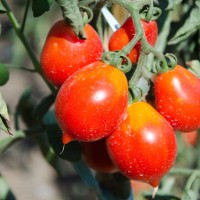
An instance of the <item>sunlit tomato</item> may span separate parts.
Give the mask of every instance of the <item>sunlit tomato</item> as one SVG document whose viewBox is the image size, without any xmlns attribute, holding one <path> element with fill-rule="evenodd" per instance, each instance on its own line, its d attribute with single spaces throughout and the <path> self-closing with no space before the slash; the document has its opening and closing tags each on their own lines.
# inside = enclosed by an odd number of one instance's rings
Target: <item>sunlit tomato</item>
<svg viewBox="0 0 200 200">
<path fill-rule="evenodd" d="M 97 61 L 78 71 L 67 79 L 59 90 L 55 104 L 55 111 L 58 122 L 62 130 L 67 133 L 71 137 L 77 140 L 84 141 L 94 141 L 102 138 L 112 133 L 117 127 L 122 120 L 127 110 L 128 94 L 128 84 L 125 75 L 119 70 L 100 61 Z"/>
<path fill-rule="evenodd" d="M 166 118 L 175 129 L 184 132 L 191 131 L 195 130 L 200 127 L 200 79 L 196 77 L 193 73 L 182 67 L 177 65 L 175 69 L 167 72 L 163 74 L 157 76 L 155 80 L 155 101 L 157 110 Z"/>
<path fill-rule="evenodd" d="M 128 109 L 128 114 L 124 120 L 114 133 L 108 136 L 107 142 L 107 146 L 109 154 L 111 158 L 114 163 L 119 169 L 123 174 L 131 179 L 138 180 L 148 183 L 154 187 L 157 187 L 162 177 L 167 173 L 174 163 L 176 156 L 177 145 L 176 144 L 176 137 L 173 129 L 169 123 L 152 107 L 148 103 L 142 102 L 138 102 L 130 105 Z"/>
<path fill-rule="evenodd" d="M 198 142 L 198 137 L 199 137 L 197 129 L 196 131 L 186 132 L 184 132 L 180 133 L 183 141 L 186 145 L 191 146 L 196 146 Z"/>
<path fill-rule="evenodd" d="M 122 48 L 128 44 L 135 35 L 135 28 L 131 17 L 128 17 L 124 24 L 116 31 L 112 34 L 109 40 L 109 50 L 112 51 L 121 50 Z M 146 22 L 148 21 L 141 20 L 141 24 L 142 26 L 147 40 L 151 46 L 154 46 L 156 42 L 158 34 L 157 24 L 156 21 L 152 21 Z M 138 42 L 131 51 L 128 55 L 128 56 L 132 62 L 132 63 L 136 63 L 138 59 L 140 52 L 141 46 L 140 42 Z"/>
<path fill-rule="evenodd" d="M 49 81 L 56 86 L 60 87 L 65 80 L 76 71 L 81 68 L 95 61 L 99 60 L 103 52 L 102 44 L 100 38 L 94 29 L 88 24 L 85 26 L 84 31 L 87 38 L 84 40 L 77 37 L 74 32 L 71 26 L 67 24 L 63 19 L 54 24 L 50 30 L 44 45 L 41 55 L 41 64 L 44 74 Z"/>
<path fill-rule="evenodd" d="M 81 146 L 83 154 L 83 157 L 88 166 L 97 171 L 105 173 L 109 173 L 116 172 L 117 170 L 116 166 L 114 165 L 109 156 L 106 148 L 105 139 L 101 139 L 93 142 L 81 142 Z"/>
</svg>

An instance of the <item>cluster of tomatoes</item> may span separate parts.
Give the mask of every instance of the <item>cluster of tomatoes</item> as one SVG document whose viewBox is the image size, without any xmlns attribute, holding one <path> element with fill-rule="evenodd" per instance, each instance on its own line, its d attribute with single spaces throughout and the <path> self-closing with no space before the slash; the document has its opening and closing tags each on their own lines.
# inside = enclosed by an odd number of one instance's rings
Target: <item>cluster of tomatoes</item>
<svg viewBox="0 0 200 200">
<path fill-rule="evenodd" d="M 86 25 L 84 30 L 86 36 L 85 40 L 77 38 L 71 26 L 61 20 L 53 25 L 48 35 L 41 54 L 41 65 L 45 76 L 53 85 L 59 88 L 55 104 L 55 112 L 58 123 L 63 133 L 63 143 L 65 144 L 72 140 L 80 141 L 82 148 L 84 158 L 90 167 L 98 171 L 105 172 L 112 172 L 119 171 L 123 174 L 131 179 L 138 180 L 148 183 L 154 187 L 157 187 L 161 179 L 170 169 L 175 162 L 177 149 L 176 138 L 175 131 L 193 131 L 199 128 L 200 124 L 200 80 L 185 68 L 177 66 L 172 70 L 160 75 L 156 75 L 153 91 L 155 98 L 155 102 L 153 105 L 143 101 L 136 102 L 128 104 L 128 82 L 125 74 L 115 67 L 104 63 L 101 59 L 103 52 L 103 47 L 100 39 L 98 35 L 90 25 Z M 111 37 L 109 43 L 109 49 L 112 51 L 121 49 L 128 44 L 135 34 L 134 24 L 130 16 L 125 22 Z M 142 25 L 146 38 L 150 45 L 154 45 L 157 38 L 157 25 L 155 21 L 148 22 L 141 20 Z M 136 63 L 138 59 L 141 46 L 139 41 L 128 55 L 132 63 Z"/>
</svg>

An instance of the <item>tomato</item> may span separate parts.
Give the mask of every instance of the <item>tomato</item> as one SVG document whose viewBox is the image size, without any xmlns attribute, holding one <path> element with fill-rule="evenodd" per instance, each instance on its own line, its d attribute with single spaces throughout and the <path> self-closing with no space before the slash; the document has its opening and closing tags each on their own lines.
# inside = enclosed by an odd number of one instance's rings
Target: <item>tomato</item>
<svg viewBox="0 0 200 200">
<path fill-rule="evenodd" d="M 94 141 L 102 138 L 112 133 L 117 127 L 122 120 L 127 110 L 128 98 L 128 84 L 125 75 L 119 70 L 113 66 L 107 65 L 100 61 L 97 61 L 78 71 L 67 79 L 59 90 L 55 104 L 55 113 L 59 124 L 62 130 L 75 140 L 86 141 Z"/>
<path fill-rule="evenodd" d="M 132 104 L 128 107 L 128 111 L 127 115 L 121 124 L 114 133 L 109 136 L 107 140 L 107 148 L 110 156 L 113 162 L 119 169 L 123 174 L 131 179 L 142 181 L 148 183 L 154 187 L 157 187 L 162 177 L 167 173 L 174 163 L 176 158 L 177 145 L 176 142 L 176 136 L 174 131 L 170 124 L 151 106 L 145 102 L 138 102 Z"/>
<path fill-rule="evenodd" d="M 163 74 L 159 75 L 155 78 L 154 86 L 155 96 L 155 102 L 157 110 L 166 118 L 175 129 L 183 132 L 194 131 L 200 127 L 200 79 L 196 77 L 193 73 L 182 67 L 177 65 L 174 69 Z"/>
<path fill-rule="evenodd" d="M 52 26 L 49 32 L 41 53 L 41 64 L 44 74 L 49 81 L 55 86 L 60 87 L 66 79 L 76 71 L 81 68 L 95 61 L 99 60 L 103 52 L 103 47 L 100 38 L 94 29 L 88 24 L 85 26 L 84 30 L 87 38 L 84 40 L 77 37 L 71 26 L 67 24 L 64 20 L 60 20 Z"/>
<path fill-rule="evenodd" d="M 106 148 L 105 139 L 101 139 L 93 142 L 81 142 L 81 146 L 83 154 L 83 158 L 85 161 L 89 166 L 90 167 L 95 170 L 104 173 L 112 173 L 117 171 L 117 169 L 116 167 L 111 160 L 109 156 Z"/>
<path fill-rule="evenodd" d="M 108 47 L 110 51 L 115 51 L 120 50 L 130 42 L 135 35 L 135 28 L 131 17 L 128 17 L 124 24 L 116 31 L 110 36 Z M 151 46 L 154 46 L 156 42 L 158 34 L 158 30 L 156 21 L 152 21 L 154 20 L 148 22 L 141 19 L 141 24 L 143 28 L 146 38 L 148 42 Z M 131 51 L 128 55 L 128 56 L 134 65 L 138 60 L 138 59 L 140 52 L 141 46 L 140 42 L 138 42 Z"/>
</svg>

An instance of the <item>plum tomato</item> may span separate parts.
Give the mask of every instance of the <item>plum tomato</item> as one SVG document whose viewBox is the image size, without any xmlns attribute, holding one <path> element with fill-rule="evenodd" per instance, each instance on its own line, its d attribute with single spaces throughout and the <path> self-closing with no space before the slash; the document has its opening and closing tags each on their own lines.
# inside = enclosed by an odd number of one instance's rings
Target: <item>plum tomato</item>
<svg viewBox="0 0 200 200">
<path fill-rule="evenodd" d="M 132 18 L 130 17 L 127 18 L 127 19 L 121 27 L 110 36 L 108 47 L 110 51 L 116 51 L 120 50 L 130 42 L 135 35 L 136 34 L 135 29 Z M 141 19 L 141 24 L 143 28 L 146 38 L 148 42 L 151 46 L 154 46 L 157 40 L 158 32 L 157 24 L 155 20 L 154 22 L 153 20 L 148 22 Z M 138 42 L 131 51 L 128 55 L 128 56 L 133 64 L 135 64 L 138 60 L 140 52 L 141 46 L 140 42 Z"/>
<path fill-rule="evenodd" d="M 87 65 L 100 59 L 103 52 L 103 48 L 102 43 L 99 36 L 93 28 L 88 24 L 84 27 L 84 31 L 86 36 L 85 40 L 78 38 L 70 25 L 65 22 L 64 20 L 60 20 L 53 25 L 49 32 L 43 47 L 41 54 L 40 63 L 41 61 L 42 70 L 46 78 L 55 86 L 60 87 L 65 80 L 76 71 L 81 68 Z"/>
<path fill-rule="evenodd" d="M 123 121 L 114 133 L 107 137 L 107 146 L 108 152 L 113 162 L 119 169 L 123 174 L 131 179 L 145 182 L 153 186 L 153 187 L 157 187 L 159 183 L 162 178 L 170 169 L 174 163 L 176 158 L 177 147 L 176 140 L 176 136 L 174 130 L 164 117 L 159 113 L 151 106 L 145 102 L 137 102 L 132 104 L 128 108 L 127 115 Z"/>
<path fill-rule="evenodd" d="M 167 72 L 163 74 L 157 76 L 154 83 L 155 99 L 156 109 L 169 121 L 173 128 L 179 131 L 185 132 L 194 131 L 200 127 L 200 79 L 198 78 L 192 73 L 183 67 L 178 65 L 174 69 Z"/>
<path fill-rule="evenodd" d="M 109 135 L 115 130 L 122 120 L 126 113 L 128 102 L 128 85 L 126 77 L 121 71 L 114 67 L 106 64 L 100 61 L 97 61 L 81 69 L 68 78 L 64 83 L 58 92 L 55 104 L 55 112 L 58 123 L 63 131 L 76 140 L 83 141 L 94 141 Z"/>
<path fill-rule="evenodd" d="M 81 142 L 81 147 L 83 155 L 83 158 L 88 165 L 90 167 L 95 170 L 99 172 L 106 173 L 112 173 L 117 171 L 117 169 L 116 167 L 111 160 L 109 156 L 107 151 L 105 142 L 105 138 L 103 138 L 103 139 L 92 142 Z"/>
</svg>

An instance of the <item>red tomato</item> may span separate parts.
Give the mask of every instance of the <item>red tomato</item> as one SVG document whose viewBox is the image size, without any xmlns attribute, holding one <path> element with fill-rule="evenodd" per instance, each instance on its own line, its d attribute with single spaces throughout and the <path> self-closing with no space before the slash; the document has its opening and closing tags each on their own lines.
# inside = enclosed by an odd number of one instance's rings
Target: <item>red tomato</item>
<svg viewBox="0 0 200 200">
<path fill-rule="evenodd" d="M 177 65 L 175 69 L 167 72 L 156 77 L 154 85 L 155 85 L 155 102 L 157 110 L 166 118 L 175 129 L 183 132 L 194 131 L 200 127 L 200 79 L 186 69 L 182 67 Z"/>
<path fill-rule="evenodd" d="M 101 139 L 93 142 L 81 142 L 82 151 L 83 153 L 83 157 L 85 161 L 89 166 L 90 167 L 95 170 L 104 173 L 112 173 L 117 171 L 117 169 L 116 167 L 111 160 L 109 156 L 106 148 L 105 139 Z"/>
<path fill-rule="evenodd" d="M 142 102 L 138 102 L 130 105 L 128 109 L 128 114 L 124 120 L 114 133 L 109 136 L 107 140 L 107 145 L 108 151 L 113 162 L 119 169 L 123 174 L 131 179 L 142 181 L 148 183 L 154 187 L 157 187 L 162 177 L 167 173 L 174 163 L 176 156 L 177 145 L 176 144 L 176 137 L 173 129 L 167 121 L 152 107 L 148 103 Z"/>
<path fill-rule="evenodd" d="M 76 71 L 81 68 L 95 61 L 99 60 L 103 52 L 102 44 L 100 38 L 94 29 L 88 24 L 85 26 L 84 30 L 87 38 L 84 40 L 78 38 L 75 34 L 71 26 L 67 24 L 63 19 L 54 24 L 51 29 L 48 35 L 41 54 L 41 63 L 42 69 L 47 79 L 55 86 L 60 87 L 65 80 Z"/>
<path fill-rule="evenodd" d="M 84 141 L 94 141 L 102 138 L 110 134 L 115 130 L 122 120 L 127 110 L 128 94 L 128 84 L 125 75 L 119 70 L 100 61 L 97 61 L 78 71 L 67 79 L 59 90 L 55 104 L 55 111 L 58 122 L 62 130 L 67 133 L 71 137 L 77 140 Z"/>
<path fill-rule="evenodd" d="M 135 35 L 135 28 L 131 17 L 128 17 L 124 24 L 116 31 L 112 34 L 109 40 L 109 50 L 112 51 L 121 50 L 122 48 L 128 44 Z M 152 21 L 146 22 L 148 21 L 141 20 L 141 24 L 142 26 L 147 40 L 151 46 L 154 46 L 156 42 L 158 34 L 157 24 L 156 21 Z M 138 42 L 131 51 L 128 55 L 128 56 L 132 62 L 132 63 L 136 63 L 138 59 L 140 52 L 141 46 L 140 42 Z"/>
</svg>

